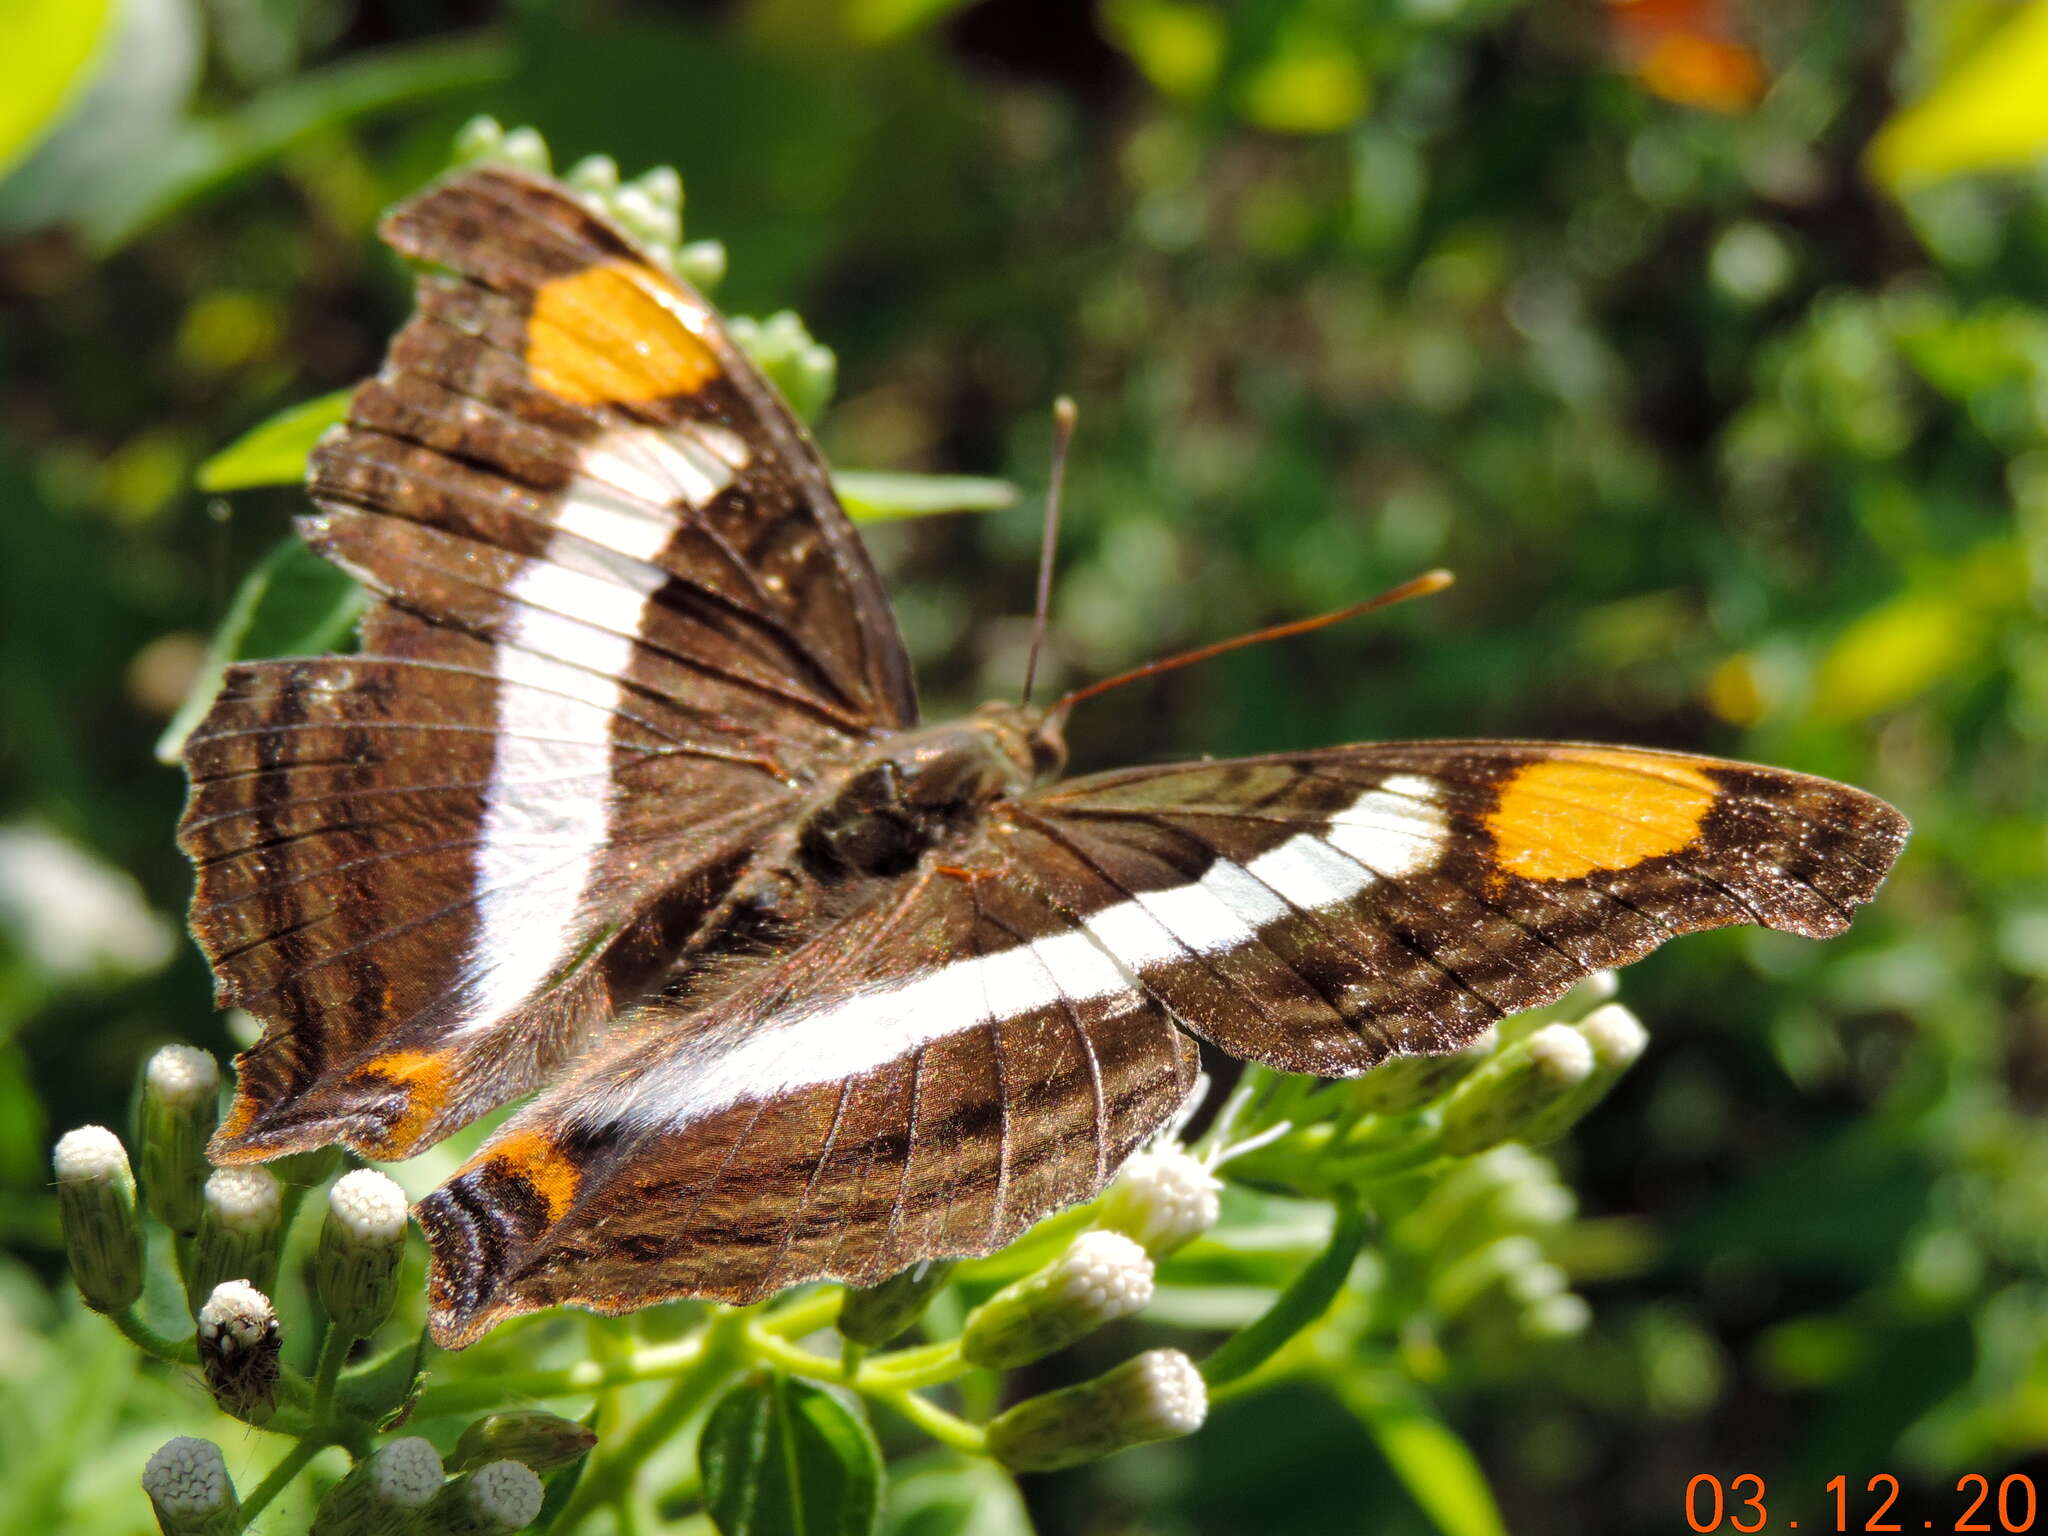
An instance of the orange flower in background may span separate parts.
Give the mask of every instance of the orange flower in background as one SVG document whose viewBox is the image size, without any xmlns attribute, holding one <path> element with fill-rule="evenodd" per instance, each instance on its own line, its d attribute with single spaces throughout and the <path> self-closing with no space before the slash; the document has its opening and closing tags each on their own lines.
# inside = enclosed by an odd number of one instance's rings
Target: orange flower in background
<svg viewBox="0 0 2048 1536">
<path fill-rule="evenodd" d="M 1671 102 L 1727 113 L 1748 111 L 1759 100 L 1770 82 L 1762 57 L 1741 37 L 1734 6 L 1728 0 L 1607 0 L 1611 41 L 1619 60 L 1645 89 Z"/>
</svg>

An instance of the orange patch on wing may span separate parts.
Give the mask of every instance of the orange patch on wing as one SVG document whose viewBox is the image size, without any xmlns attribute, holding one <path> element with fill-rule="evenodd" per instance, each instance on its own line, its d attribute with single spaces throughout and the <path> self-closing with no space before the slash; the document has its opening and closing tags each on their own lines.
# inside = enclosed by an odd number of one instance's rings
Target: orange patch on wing
<svg viewBox="0 0 2048 1536">
<path fill-rule="evenodd" d="M 393 1154 L 410 1150 L 446 1103 L 452 1086 L 453 1061 L 448 1057 L 420 1051 L 400 1050 L 375 1057 L 356 1070 L 355 1077 L 368 1072 L 402 1087 L 409 1092 L 405 1110 L 387 1132 L 380 1149 Z"/>
<path fill-rule="evenodd" d="M 642 402 L 693 393 L 721 374 L 719 362 L 707 344 L 689 330 L 663 296 L 666 286 L 656 274 L 635 263 L 617 262 L 593 266 L 545 284 L 536 292 L 528 324 L 526 362 L 535 384 L 567 401 L 587 405 Z"/>
<path fill-rule="evenodd" d="M 546 1204 L 550 1219 L 559 1219 L 573 1202 L 581 1177 L 580 1171 L 561 1155 L 547 1134 L 535 1130 L 513 1131 L 483 1152 L 470 1166 L 492 1166 L 501 1174 L 519 1178 L 537 1193 Z"/>
<path fill-rule="evenodd" d="M 1501 870 L 1532 881 L 1576 880 L 1599 870 L 1624 870 L 1649 859 L 1678 852 L 1693 843 L 1718 794 L 1717 784 L 1689 760 L 1618 751 L 1593 751 L 1528 763 L 1500 786 L 1496 808 L 1485 819 L 1495 842 L 1495 862 Z"/>
</svg>

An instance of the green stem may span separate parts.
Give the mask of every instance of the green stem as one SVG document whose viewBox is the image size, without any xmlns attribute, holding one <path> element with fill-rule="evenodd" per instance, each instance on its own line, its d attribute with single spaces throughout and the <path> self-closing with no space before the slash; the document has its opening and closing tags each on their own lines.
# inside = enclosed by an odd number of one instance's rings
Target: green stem
<svg viewBox="0 0 2048 1536">
<path fill-rule="evenodd" d="M 609 1456 L 602 1458 L 586 1473 L 555 1526 L 566 1533 L 596 1509 L 626 1499 L 639 1466 L 682 1428 L 746 1362 L 747 1320 L 745 1313 L 732 1312 L 715 1317 L 701 1336 L 699 1358 Z"/>
<path fill-rule="evenodd" d="M 1240 1380 L 1260 1368 L 1285 1345 L 1323 1316 L 1341 1289 L 1363 1245 L 1369 1223 L 1366 1212 L 1355 1196 L 1347 1194 L 1338 1197 L 1335 1224 L 1325 1249 L 1294 1278 L 1265 1313 L 1225 1341 L 1202 1362 L 1202 1376 L 1212 1389 Z"/>
<path fill-rule="evenodd" d="M 330 1416 L 335 1389 L 353 1339 L 351 1335 L 330 1321 L 323 1337 L 312 1383 L 310 1414 L 316 1424 L 325 1423 Z"/>
<path fill-rule="evenodd" d="M 806 1334 L 828 1325 L 836 1319 L 845 1298 L 844 1288 L 835 1285 L 798 1300 L 757 1320 L 755 1326 L 786 1337 Z"/>
<path fill-rule="evenodd" d="M 955 1416 L 913 1392 L 900 1391 L 878 1396 L 878 1400 L 888 1405 L 933 1439 L 953 1449 L 976 1455 L 986 1454 L 986 1436 L 981 1428 Z"/>
<path fill-rule="evenodd" d="M 296 1442 L 241 1504 L 242 1525 L 245 1530 L 255 1521 L 262 1511 L 328 1443 L 316 1434 Z"/>
<path fill-rule="evenodd" d="M 198 1359 L 196 1341 L 191 1337 L 180 1339 L 160 1334 L 143 1320 L 133 1305 L 119 1312 L 106 1314 L 111 1322 L 126 1338 L 152 1357 L 174 1364 L 194 1365 Z"/>
<path fill-rule="evenodd" d="M 611 1387 L 672 1378 L 694 1369 L 705 1351 L 709 1331 L 667 1345 L 652 1347 L 613 1361 L 587 1361 L 557 1369 L 495 1375 L 483 1380 L 453 1382 L 424 1390 L 415 1409 L 415 1416 L 422 1419 L 475 1411 L 509 1401 L 595 1394 Z"/>
</svg>

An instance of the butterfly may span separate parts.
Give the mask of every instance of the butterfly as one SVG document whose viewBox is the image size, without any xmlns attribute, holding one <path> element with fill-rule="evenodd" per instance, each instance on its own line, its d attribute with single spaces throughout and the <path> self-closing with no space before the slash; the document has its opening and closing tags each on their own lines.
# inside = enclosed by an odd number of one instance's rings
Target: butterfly
<svg viewBox="0 0 2048 1536">
<path fill-rule="evenodd" d="M 536 1094 L 415 1212 L 432 1248 L 431 1329 L 458 1348 L 506 1318 L 563 1303 L 615 1314 L 684 1295 L 742 1303 L 817 1276 L 870 1284 L 925 1258 L 992 1252 L 1049 1212 L 1093 1196 L 1191 1094 L 1201 1040 L 1284 1071 L 1349 1077 L 1399 1054 L 1443 1052 L 1680 932 L 1743 922 L 1824 938 L 1872 896 L 1904 844 L 1904 818 L 1860 790 L 1775 768 L 1606 746 L 1468 740 L 1358 745 L 1062 778 L 1065 712 L 994 703 L 955 723 L 921 724 L 909 661 L 878 579 L 805 432 L 707 303 L 562 187 L 509 168 L 472 168 L 390 215 L 384 239 L 421 266 L 415 313 L 312 459 L 302 536 L 371 592 L 355 653 L 236 665 L 184 751 L 192 785 L 180 840 L 199 870 L 191 922 L 229 1003 L 265 1020 L 211 1154 L 235 1164 L 341 1142 L 368 1159 L 403 1159 L 511 1100 Z"/>
</svg>

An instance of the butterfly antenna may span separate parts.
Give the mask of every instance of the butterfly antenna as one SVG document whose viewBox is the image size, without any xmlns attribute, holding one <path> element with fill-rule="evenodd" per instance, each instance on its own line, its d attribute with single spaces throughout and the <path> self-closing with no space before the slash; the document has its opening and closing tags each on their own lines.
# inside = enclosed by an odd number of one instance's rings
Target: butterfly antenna
<svg viewBox="0 0 2048 1536">
<path fill-rule="evenodd" d="M 1132 682 L 1152 677 L 1254 645 L 1308 633 L 1418 597 L 1434 594 L 1452 585 L 1454 578 L 1448 570 L 1435 568 L 1361 602 L 1317 616 L 1283 623 L 1148 663 L 1067 694 L 1055 704 L 1049 714 L 1056 719 L 1063 718 L 1075 704 Z"/>
<path fill-rule="evenodd" d="M 1051 463 L 1037 579 L 1033 621 L 1022 692 L 1022 703 L 1029 704 L 1048 621 L 1052 579 L 1066 466 L 1077 421 L 1077 406 L 1071 397 L 1062 395 L 1053 404 L 1054 428 Z"/>
</svg>

